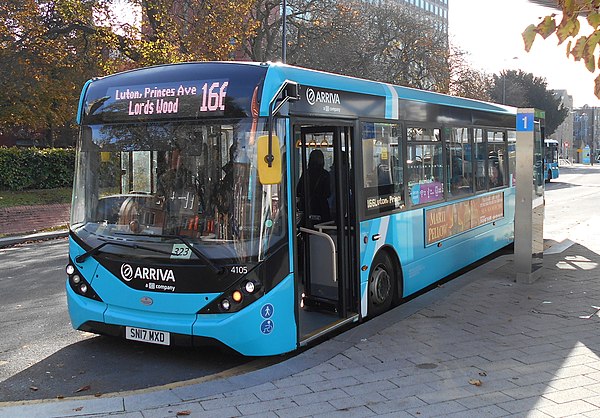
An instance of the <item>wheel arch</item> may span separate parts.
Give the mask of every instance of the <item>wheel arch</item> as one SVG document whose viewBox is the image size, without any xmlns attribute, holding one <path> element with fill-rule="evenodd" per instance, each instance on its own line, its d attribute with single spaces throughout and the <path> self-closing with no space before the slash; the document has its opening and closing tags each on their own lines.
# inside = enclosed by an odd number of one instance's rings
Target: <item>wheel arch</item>
<svg viewBox="0 0 600 418">
<path fill-rule="evenodd" d="M 393 264 L 393 267 L 396 281 L 395 282 L 394 296 L 392 302 L 392 306 L 396 306 L 403 300 L 404 278 L 401 262 L 397 252 L 391 245 L 384 245 L 376 252 L 373 259 L 375 259 L 381 252 L 385 252 L 388 256 Z"/>
</svg>

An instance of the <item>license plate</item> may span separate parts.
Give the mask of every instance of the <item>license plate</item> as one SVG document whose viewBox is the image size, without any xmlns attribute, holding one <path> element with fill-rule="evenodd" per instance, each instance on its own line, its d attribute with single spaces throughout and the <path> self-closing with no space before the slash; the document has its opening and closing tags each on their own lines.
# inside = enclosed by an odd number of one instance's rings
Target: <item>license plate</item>
<svg viewBox="0 0 600 418">
<path fill-rule="evenodd" d="M 131 327 L 126 327 L 126 339 L 131 340 L 151 343 L 163 345 L 170 345 L 170 333 L 168 332 L 158 331 L 139 328 Z"/>
</svg>

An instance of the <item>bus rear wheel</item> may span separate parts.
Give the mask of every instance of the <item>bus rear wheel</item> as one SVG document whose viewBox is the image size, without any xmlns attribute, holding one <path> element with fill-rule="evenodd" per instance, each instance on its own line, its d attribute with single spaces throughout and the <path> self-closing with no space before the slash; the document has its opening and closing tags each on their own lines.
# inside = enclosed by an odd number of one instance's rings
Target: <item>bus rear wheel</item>
<svg viewBox="0 0 600 418">
<path fill-rule="evenodd" d="M 369 277 L 368 289 L 369 295 L 369 316 L 376 316 L 386 311 L 390 308 L 393 299 L 396 280 L 391 259 L 385 252 L 380 252 L 373 261 Z"/>
</svg>

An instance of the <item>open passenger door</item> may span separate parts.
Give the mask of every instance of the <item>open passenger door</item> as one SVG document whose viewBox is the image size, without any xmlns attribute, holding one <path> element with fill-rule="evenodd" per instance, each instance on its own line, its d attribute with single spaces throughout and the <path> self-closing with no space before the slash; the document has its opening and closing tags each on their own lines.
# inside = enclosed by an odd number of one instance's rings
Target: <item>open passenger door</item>
<svg viewBox="0 0 600 418">
<path fill-rule="evenodd" d="M 358 320 L 359 304 L 355 233 L 356 214 L 353 194 L 352 165 L 352 126 L 334 126 L 296 125 L 294 133 L 294 168 L 297 201 L 296 210 L 296 273 L 297 313 L 300 345 L 305 344 L 344 324 Z"/>
</svg>

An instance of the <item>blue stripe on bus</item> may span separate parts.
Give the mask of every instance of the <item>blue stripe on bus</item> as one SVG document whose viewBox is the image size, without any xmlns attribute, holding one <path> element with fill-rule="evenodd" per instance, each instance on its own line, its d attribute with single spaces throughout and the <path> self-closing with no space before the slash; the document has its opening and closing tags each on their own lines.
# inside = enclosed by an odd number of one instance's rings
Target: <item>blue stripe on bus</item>
<svg viewBox="0 0 600 418">
<path fill-rule="evenodd" d="M 85 95 L 90 84 L 91 84 L 92 80 L 88 80 L 84 85 L 81 92 L 79 101 L 78 105 L 78 109 L 76 117 L 76 121 L 78 125 L 81 125 L 82 121 L 83 112 L 83 108 Z"/>
<path fill-rule="evenodd" d="M 388 90 L 390 94 L 386 94 L 386 113 L 385 115 L 386 119 L 398 120 L 399 116 L 399 99 L 398 94 L 393 85 L 385 84 L 387 92 Z"/>
</svg>

